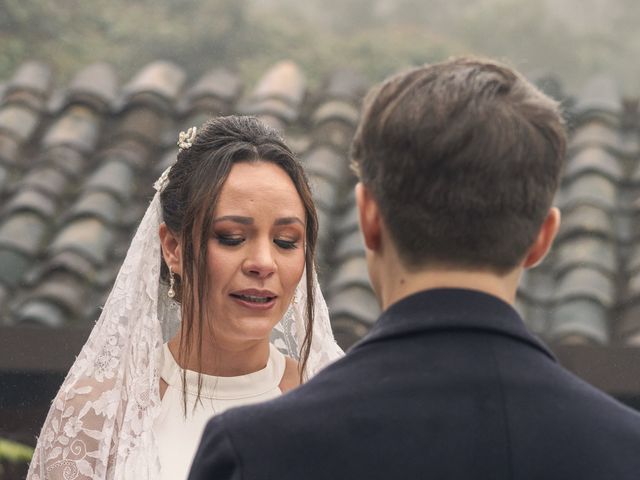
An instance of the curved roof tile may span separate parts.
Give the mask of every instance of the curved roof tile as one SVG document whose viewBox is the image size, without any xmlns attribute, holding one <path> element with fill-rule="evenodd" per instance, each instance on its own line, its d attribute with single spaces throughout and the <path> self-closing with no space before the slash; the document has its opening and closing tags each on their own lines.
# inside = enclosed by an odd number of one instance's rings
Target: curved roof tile
<svg viewBox="0 0 640 480">
<path fill-rule="evenodd" d="M 65 251 L 73 251 L 88 259 L 97 265 L 104 265 L 107 260 L 109 249 L 113 242 L 114 236 L 113 230 L 107 227 L 100 219 L 93 217 L 75 219 L 65 226 L 56 236 L 53 240 L 50 246 L 50 252 L 54 254 Z"/>
<path fill-rule="evenodd" d="M 100 118 L 92 109 L 79 105 L 73 105 L 55 122 L 47 132 L 43 140 L 43 145 L 46 149 L 58 146 L 67 146 L 85 154 L 91 152 L 95 147 L 99 138 L 100 124 Z"/>
<path fill-rule="evenodd" d="M 588 80 L 582 91 L 578 96 L 573 109 L 577 121 L 581 122 L 591 118 L 600 118 L 617 124 L 619 120 L 622 108 L 621 97 L 618 85 L 612 76 L 608 74 L 600 74 L 592 77 Z"/>
<path fill-rule="evenodd" d="M 53 79 L 51 70 L 49 66 L 43 63 L 34 61 L 30 61 L 22 64 L 6 87 L 4 98 L 4 103 L 23 103 L 38 111 L 44 110 L 47 99 L 50 93 Z"/>
<path fill-rule="evenodd" d="M 147 65 L 137 73 L 133 79 L 122 88 L 123 102 L 128 105 L 140 104 L 163 109 L 172 109 L 180 96 L 186 80 L 186 75 L 182 68 L 168 61 L 157 61 Z"/>
<path fill-rule="evenodd" d="M 600 303 L 591 301 L 587 299 L 572 299 L 572 300 L 560 303 L 554 309 L 550 323 L 548 336 L 551 341 L 558 343 L 563 343 L 563 338 L 579 336 L 584 337 L 587 342 L 599 344 L 607 344 L 609 341 L 609 326 L 606 307 Z"/>
<path fill-rule="evenodd" d="M 15 137 L 19 142 L 24 143 L 33 135 L 40 120 L 40 116 L 36 111 L 21 105 L 8 105 L 0 108 L 0 130 L 11 136 Z"/>
<path fill-rule="evenodd" d="M 98 112 L 104 112 L 110 110 L 115 103 L 118 97 L 118 84 L 116 74 L 113 68 L 110 64 L 99 62 L 91 65 L 82 70 L 74 77 L 69 86 L 67 93 L 66 105 L 74 103 L 84 103 L 90 106 Z"/>
</svg>

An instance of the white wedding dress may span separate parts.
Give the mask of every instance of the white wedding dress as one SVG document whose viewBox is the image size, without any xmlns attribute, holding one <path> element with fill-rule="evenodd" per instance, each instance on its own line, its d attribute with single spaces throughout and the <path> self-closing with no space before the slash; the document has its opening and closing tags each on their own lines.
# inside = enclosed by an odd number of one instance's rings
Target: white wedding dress
<svg viewBox="0 0 640 480">
<path fill-rule="evenodd" d="M 257 403 L 275 398 L 281 395 L 280 384 L 284 375 L 286 362 L 284 355 L 271 344 L 269 358 L 265 368 L 256 372 L 241 376 L 231 377 L 220 377 L 201 374 L 200 401 L 196 401 L 198 389 L 198 373 L 187 369 L 185 386 L 187 405 L 185 416 L 182 382 L 182 371 L 165 343 L 163 349 L 161 363 L 161 378 L 169 385 L 161 401 L 160 411 L 153 428 L 158 444 L 160 462 L 161 480 L 179 480 L 186 479 L 201 437 L 208 420 L 213 416 L 221 413 L 230 408 Z"/>
</svg>

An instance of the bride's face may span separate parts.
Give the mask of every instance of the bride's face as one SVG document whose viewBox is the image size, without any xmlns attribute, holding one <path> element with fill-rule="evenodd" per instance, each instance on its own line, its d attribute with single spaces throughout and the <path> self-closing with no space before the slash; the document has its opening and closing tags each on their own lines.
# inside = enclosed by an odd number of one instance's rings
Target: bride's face
<svg viewBox="0 0 640 480">
<path fill-rule="evenodd" d="M 222 189 L 214 213 L 212 236 L 208 239 L 207 267 L 210 280 L 207 302 L 216 342 L 225 342 L 228 346 L 268 338 L 272 329 L 285 314 L 304 269 L 305 259 L 305 209 L 293 182 L 285 171 L 271 162 L 235 163 Z"/>
</svg>

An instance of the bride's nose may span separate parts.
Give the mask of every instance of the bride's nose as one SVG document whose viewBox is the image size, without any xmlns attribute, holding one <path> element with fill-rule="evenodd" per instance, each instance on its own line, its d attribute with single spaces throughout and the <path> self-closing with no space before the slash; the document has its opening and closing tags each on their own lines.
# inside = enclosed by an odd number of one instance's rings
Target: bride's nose
<svg viewBox="0 0 640 480">
<path fill-rule="evenodd" d="M 247 256 L 244 261 L 242 267 L 244 273 L 248 275 L 260 278 L 267 278 L 276 271 L 276 264 L 273 255 L 273 242 L 264 240 L 257 242 L 247 249 Z"/>
</svg>

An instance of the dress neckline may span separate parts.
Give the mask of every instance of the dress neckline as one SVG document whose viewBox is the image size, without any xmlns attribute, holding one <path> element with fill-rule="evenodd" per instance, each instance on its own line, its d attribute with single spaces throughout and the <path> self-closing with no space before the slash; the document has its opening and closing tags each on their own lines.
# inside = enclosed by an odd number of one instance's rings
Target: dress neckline
<svg viewBox="0 0 640 480">
<path fill-rule="evenodd" d="M 249 374 L 232 377 L 223 377 L 201 374 L 201 384 L 200 397 L 210 399 L 231 399 L 246 398 L 261 395 L 274 389 L 278 389 L 285 371 L 286 361 L 284 355 L 271 344 L 267 365 L 263 369 Z M 183 370 L 177 363 L 166 342 L 162 349 L 161 370 L 160 374 L 163 380 L 171 387 L 182 390 L 182 374 Z M 198 391 L 198 373 L 191 370 L 186 370 L 186 383 L 185 387 L 187 395 L 196 396 Z"/>
</svg>

